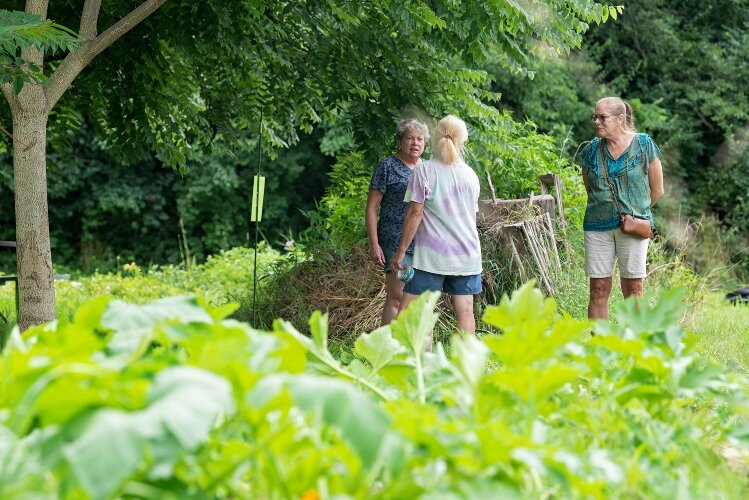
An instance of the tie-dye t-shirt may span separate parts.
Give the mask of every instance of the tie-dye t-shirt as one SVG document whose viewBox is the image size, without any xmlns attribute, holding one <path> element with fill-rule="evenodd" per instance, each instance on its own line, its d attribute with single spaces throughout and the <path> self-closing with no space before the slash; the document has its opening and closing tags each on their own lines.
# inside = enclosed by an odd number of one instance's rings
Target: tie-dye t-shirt
<svg viewBox="0 0 749 500">
<path fill-rule="evenodd" d="M 460 159 L 455 165 L 447 165 L 433 158 L 417 166 L 409 182 L 404 201 L 423 203 L 423 216 L 414 238 L 414 248 L 413 267 L 435 274 L 464 276 L 480 274 L 482 270 L 481 248 L 476 223 L 476 214 L 478 210 L 479 182 L 476 173 Z"/>
</svg>

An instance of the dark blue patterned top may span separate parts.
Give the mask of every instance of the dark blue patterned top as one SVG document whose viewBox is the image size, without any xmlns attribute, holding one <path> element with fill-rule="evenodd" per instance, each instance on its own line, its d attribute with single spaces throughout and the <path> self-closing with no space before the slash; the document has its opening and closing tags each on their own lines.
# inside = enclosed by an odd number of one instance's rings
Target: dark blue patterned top
<svg viewBox="0 0 749 500">
<path fill-rule="evenodd" d="M 379 245 L 385 253 L 394 254 L 400 243 L 403 222 L 408 204 L 404 200 L 407 186 L 413 172 L 401 160 L 394 156 L 390 156 L 380 161 L 373 174 L 370 184 L 370 189 L 374 189 L 383 193 L 383 198 L 380 207 L 377 228 Z M 405 253 L 413 254 L 413 241 Z"/>
<path fill-rule="evenodd" d="M 653 224 L 653 219 L 650 207 L 651 200 L 648 174 L 651 161 L 661 157 L 661 152 L 653 140 L 646 133 L 637 133 L 628 148 L 614 161 L 607 148 L 603 148 L 606 158 L 609 177 L 614 186 L 622 212 L 641 218 L 648 218 Z M 595 137 L 579 152 L 582 167 L 588 178 L 589 190 L 583 228 L 587 231 L 605 231 L 619 227 L 620 221 L 610 188 L 604 175 L 600 144 L 600 138 Z"/>
</svg>

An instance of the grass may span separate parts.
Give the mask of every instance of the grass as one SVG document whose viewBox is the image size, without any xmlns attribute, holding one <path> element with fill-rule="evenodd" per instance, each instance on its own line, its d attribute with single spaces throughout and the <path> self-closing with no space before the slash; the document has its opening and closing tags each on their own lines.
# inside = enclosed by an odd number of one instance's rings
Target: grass
<svg viewBox="0 0 749 500">
<path fill-rule="evenodd" d="M 691 314 L 685 323 L 686 328 L 690 335 L 688 340 L 694 343 L 699 350 L 730 368 L 737 370 L 749 376 L 749 305 L 734 305 L 730 303 L 719 293 L 713 293 L 708 296 L 704 304 Z"/>
</svg>

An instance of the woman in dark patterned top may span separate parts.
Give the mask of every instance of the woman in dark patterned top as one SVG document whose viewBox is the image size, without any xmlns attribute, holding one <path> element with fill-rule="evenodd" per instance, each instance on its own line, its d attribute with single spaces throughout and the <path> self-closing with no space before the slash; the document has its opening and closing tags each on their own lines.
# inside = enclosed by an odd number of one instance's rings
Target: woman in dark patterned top
<svg viewBox="0 0 749 500">
<path fill-rule="evenodd" d="M 399 122 L 396 129 L 396 136 L 398 151 L 396 155 L 388 157 L 380 161 L 372 177 L 366 206 L 365 219 L 368 233 L 370 258 L 383 267 L 385 272 L 386 296 L 382 317 L 382 325 L 390 323 L 397 315 L 403 293 L 404 284 L 390 270 L 390 261 L 400 242 L 403 221 L 408 204 L 404 200 L 405 192 L 413 170 L 421 161 L 421 156 L 429 136 L 428 126 L 415 119 L 404 119 Z M 409 265 L 413 250 L 412 244 L 403 263 Z"/>
<path fill-rule="evenodd" d="M 584 183 L 588 197 L 584 221 L 584 237 L 586 273 L 590 280 L 588 316 L 594 319 L 608 319 L 609 299 L 612 288 L 612 277 L 615 260 L 618 260 L 621 289 L 624 297 L 642 296 L 646 271 L 646 262 L 649 239 L 629 235 L 620 231 L 620 212 L 653 222 L 651 208 L 664 192 L 660 149 L 646 133 L 636 133 L 631 106 L 618 97 L 606 97 L 597 102 L 593 119 L 597 134 L 580 152 Z"/>
</svg>

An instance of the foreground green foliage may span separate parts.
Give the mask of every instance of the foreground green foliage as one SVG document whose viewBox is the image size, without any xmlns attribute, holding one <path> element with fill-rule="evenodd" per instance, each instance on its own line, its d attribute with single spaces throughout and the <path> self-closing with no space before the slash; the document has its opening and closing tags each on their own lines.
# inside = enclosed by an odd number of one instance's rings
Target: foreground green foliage
<svg viewBox="0 0 749 500">
<path fill-rule="evenodd" d="M 683 332 L 676 324 L 682 309 L 679 294 L 667 294 L 655 305 L 638 310 L 633 302 L 622 302 L 614 311 L 619 323 L 600 323 L 591 339 L 588 324 L 557 313 L 555 303 L 528 285 L 486 312 L 484 320 L 503 332 L 497 336 L 454 338 L 449 360 L 439 344 L 434 354 L 423 353 L 438 295 L 426 294 L 389 327 L 383 327 L 356 340 L 354 360 L 344 365 L 328 352 L 326 316 L 316 313 L 310 320 L 311 338 L 300 334 L 292 325 L 279 319 L 271 332 L 261 332 L 225 318 L 232 308 L 211 308 L 192 298 L 175 297 L 140 306 L 100 298 L 83 306 L 71 321 L 30 329 L 22 339 L 16 332 L 0 358 L 0 432 L 0 496 L 29 495 L 104 498 L 121 495 L 188 498 L 290 498 L 308 495 L 379 498 L 604 497 L 672 497 L 679 494 L 728 498 L 745 495 L 745 480 L 733 474 L 714 450 L 722 442 L 740 448 L 745 436 L 739 417 L 747 411 L 746 380 L 702 358 L 682 342 Z"/>
</svg>

